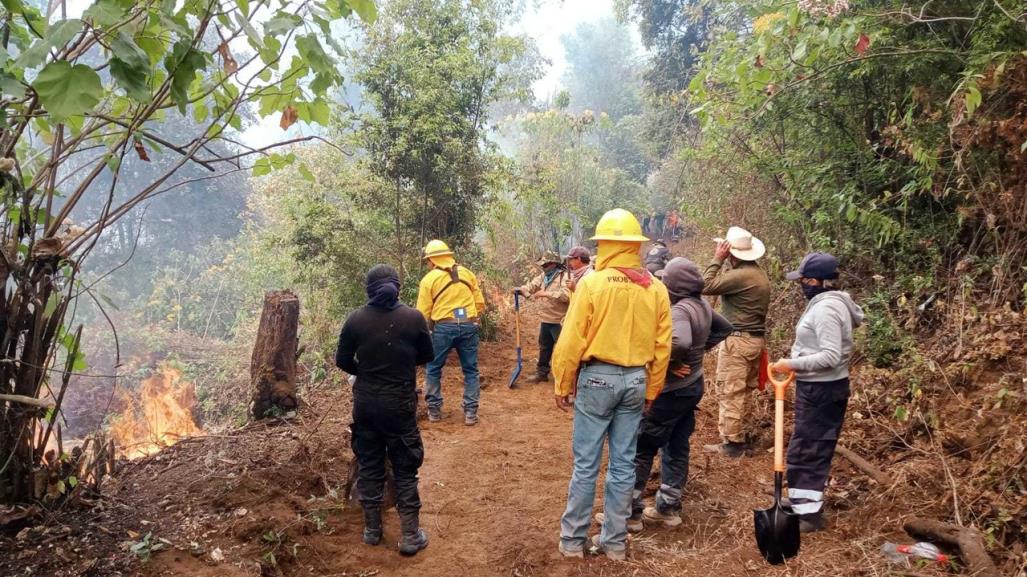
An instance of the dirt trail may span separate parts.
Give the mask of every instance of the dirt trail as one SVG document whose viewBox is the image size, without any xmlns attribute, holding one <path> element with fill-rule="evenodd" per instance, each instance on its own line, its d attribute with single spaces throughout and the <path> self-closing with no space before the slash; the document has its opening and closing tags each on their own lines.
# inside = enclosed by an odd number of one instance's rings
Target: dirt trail
<svg viewBox="0 0 1027 577">
<path fill-rule="evenodd" d="M 484 382 L 478 427 L 462 425 L 460 372 L 454 359 L 444 372 L 445 419 L 439 423 L 421 422 L 427 458 L 421 471 L 422 523 L 431 535 L 430 547 L 412 559 L 398 555 L 399 522 L 394 511 L 386 512 L 385 542 L 376 548 L 361 544 L 361 511 L 341 498 L 352 455 L 348 447 L 349 393 L 345 387 L 308 392 L 310 404 L 295 420 L 257 423 L 243 428 L 186 440 L 156 455 L 128 464 L 93 507 L 72 512 L 1 545 L 15 547 L 16 556 L 0 556 L 0 574 L 94 577 L 326 577 L 629 576 L 772 575 L 890 575 L 877 551 L 883 539 L 900 540 L 901 517 L 909 514 L 896 492 L 880 493 L 872 483 L 837 459 L 830 493 L 830 530 L 804 539 L 800 556 L 786 566 L 770 567 L 758 557 L 752 533 L 752 509 L 769 505 L 771 455 L 764 453 L 738 462 L 702 454 L 700 445 L 716 441 L 716 401 L 709 388 L 700 408 L 682 525 L 675 529 L 649 528 L 632 538 L 628 563 L 617 563 L 592 555 L 583 560 L 562 560 L 556 549 L 570 471 L 571 415 L 555 408 L 551 385 L 528 384 L 512 390 L 505 386 L 515 360 L 510 334 L 497 343 L 483 343 L 480 358 Z M 525 321 L 525 374 L 534 369 L 536 318 Z M 920 568 L 917 575 L 941 575 Z"/>
<path fill-rule="evenodd" d="M 459 406 L 462 388 L 454 354 L 444 372 L 445 418 L 441 423 L 421 423 L 427 457 L 421 470 L 422 524 L 431 535 L 430 547 L 412 559 L 399 556 L 396 545 L 400 533 L 395 510 L 386 512 L 385 542 L 376 548 L 362 545 L 360 509 L 341 499 L 352 456 L 349 446 L 350 398 L 348 387 L 308 391 L 309 404 L 295 420 L 256 423 L 240 429 L 188 439 L 158 454 L 128 464 L 89 507 L 73 509 L 15 537 L 0 535 L 0 550 L 13 550 L 15 555 L 0 555 L 0 575 L 46 575 L 52 577 L 312 577 L 417 576 L 421 577 L 550 576 L 668 577 L 757 575 L 782 576 L 914 575 L 887 566 L 877 551 L 883 541 L 909 542 L 900 529 L 903 519 L 931 504 L 915 500 L 916 486 L 880 487 L 836 458 L 828 493 L 829 530 L 803 539 L 800 557 L 773 568 L 761 560 L 753 539 L 751 510 L 771 503 L 771 455 L 766 452 L 738 461 L 703 454 L 701 445 L 717 441 L 715 393 L 709 383 L 698 414 L 682 525 L 672 530 L 658 526 L 632 536 L 628 562 L 618 563 L 594 556 L 568 561 L 557 554 L 559 525 L 571 469 L 571 415 L 555 408 L 551 385 L 528 384 L 526 377 L 514 391 L 505 386 L 514 362 L 512 335 L 503 333 L 499 342 L 483 343 L 480 355 L 483 384 L 479 426 L 464 427 Z M 524 324 L 525 376 L 533 372 L 537 324 L 529 305 Z M 860 411 L 871 412 L 857 373 L 848 421 L 862 419 Z M 757 405 L 757 420 L 769 424 L 766 396 Z M 949 574 L 938 568 L 919 567 L 914 574 L 924 577 Z M 843 431 L 843 443 L 860 438 L 858 426 Z M 711 354 L 706 365 L 707 376 L 714 372 Z"/>
<path fill-rule="evenodd" d="M 194 557 L 180 550 L 160 553 L 142 570 L 145 575 L 233 576 L 237 575 L 404 576 L 447 576 L 706 575 L 852 575 L 854 567 L 876 556 L 877 541 L 869 542 L 858 514 L 837 513 L 832 531 L 804 539 L 803 554 L 788 566 L 772 568 L 761 562 L 752 537 L 752 509 L 769 504 L 770 455 L 735 462 L 702 454 L 700 445 L 716 441 L 716 404 L 710 392 L 703 401 L 693 442 L 692 479 L 686 491 L 685 522 L 677 529 L 653 528 L 633 537 L 629 562 L 617 563 L 593 556 L 583 561 L 562 560 L 555 549 L 571 466 L 570 446 L 571 414 L 558 411 L 553 402 L 551 385 L 522 384 L 518 389 L 507 389 L 506 382 L 514 363 L 513 348 L 505 336 L 502 343 L 483 343 L 480 359 L 484 383 L 478 427 L 464 427 L 459 406 L 461 390 L 459 368 L 452 362 L 444 372 L 445 420 L 432 424 L 421 422 L 427 458 L 421 471 L 422 523 L 432 538 L 428 549 L 409 560 L 396 551 L 399 529 L 395 511 L 387 512 L 384 544 L 373 548 L 360 543 L 361 517 L 356 507 L 328 516 L 318 529 L 278 531 L 285 546 L 276 548 L 277 564 L 267 567 L 265 533 L 309 517 L 314 501 L 304 498 L 321 480 L 268 490 L 266 481 L 236 484 L 218 503 L 228 517 L 236 506 L 250 507 L 245 517 L 257 517 L 250 525 L 232 520 L 214 528 L 213 546 L 220 540 L 228 560 L 213 565 L 207 555 Z M 349 415 L 333 416 L 320 425 L 317 435 L 338 451 Z M 844 482 L 836 506 L 846 507 L 861 491 Z M 282 469 L 265 466 L 249 475 L 258 480 L 277 479 Z M 532 336 L 525 344 L 525 374 L 532 372 L 535 352 Z M 323 449 L 316 446 L 289 461 L 322 459 Z M 337 468 L 321 471 L 328 484 L 339 483 Z M 528 321 L 525 334 L 532 335 L 537 323 Z"/>
<path fill-rule="evenodd" d="M 430 547 L 412 559 L 398 555 L 399 522 L 394 510 L 387 511 L 384 544 L 375 548 L 360 543 L 362 520 L 358 506 L 347 505 L 342 496 L 352 457 L 349 447 L 350 398 L 348 387 L 308 391 L 309 405 L 293 420 L 255 423 L 244 428 L 187 440 L 156 455 L 128 464 L 93 507 L 63 518 L 64 528 L 45 527 L 16 541 L 19 552 L 9 565 L 0 555 L 0 574 L 103 577 L 138 575 L 149 577 L 338 577 L 617 576 L 781 575 L 890 575 L 877 550 L 883 539 L 902 540 L 901 517 L 910 513 L 900 500 L 902 490 L 882 492 L 865 477 L 836 459 L 829 495 L 829 531 L 804 538 L 800 556 L 784 566 L 770 567 L 761 560 L 753 539 L 751 510 L 770 504 L 771 455 L 761 449 L 755 457 L 737 461 L 703 454 L 701 445 L 717 441 L 715 395 L 710 384 L 699 410 L 681 527 L 670 530 L 659 526 L 632 536 L 628 563 L 617 563 L 592 555 L 583 560 L 564 560 L 557 552 L 559 525 L 571 469 L 571 415 L 555 408 L 551 384 L 529 384 L 524 376 L 517 390 L 505 386 L 515 361 L 512 335 L 504 332 L 499 342 L 483 343 L 479 357 L 483 381 L 479 426 L 464 427 L 460 410 L 461 376 L 453 354 L 444 372 L 445 418 L 441 423 L 421 422 L 427 460 L 421 470 L 422 524 L 431 535 Z M 525 376 L 533 373 L 538 322 L 528 305 L 524 325 Z M 757 419 L 769 424 L 766 397 L 758 404 Z M 861 401 L 857 392 L 851 407 L 858 411 Z M 918 575 L 941 574 L 920 568 Z M 711 354 L 705 371 L 713 374 Z M 46 555 L 57 542 L 56 555 Z"/>
</svg>

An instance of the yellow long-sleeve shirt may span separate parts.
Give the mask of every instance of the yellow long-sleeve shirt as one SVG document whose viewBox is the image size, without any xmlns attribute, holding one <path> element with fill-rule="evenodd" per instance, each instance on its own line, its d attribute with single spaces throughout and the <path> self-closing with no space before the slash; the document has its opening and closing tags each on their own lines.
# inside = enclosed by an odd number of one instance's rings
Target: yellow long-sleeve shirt
<svg viewBox="0 0 1027 577">
<path fill-rule="evenodd" d="M 635 283 L 615 267 L 641 269 L 637 243 L 600 241 L 595 271 L 583 277 L 577 285 L 554 352 L 552 365 L 556 382 L 555 393 L 562 396 L 572 393 L 580 364 L 594 360 L 625 367 L 646 366 L 648 375 L 646 396 L 648 400 L 655 399 L 663 388 L 670 356 L 672 329 L 669 298 L 666 287 L 654 277 L 647 288 Z"/>
<path fill-rule="evenodd" d="M 446 268 L 435 268 L 427 273 L 420 281 L 417 302 L 417 307 L 427 319 L 434 322 L 453 318 L 455 309 L 464 308 L 468 319 L 477 317 L 485 310 L 485 300 L 480 288 L 476 275 L 464 266 L 457 266 L 457 275 L 463 282 L 457 282 L 443 292 L 443 288 L 452 281 L 449 269 L 453 266 L 451 259 L 441 264 Z"/>
</svg>

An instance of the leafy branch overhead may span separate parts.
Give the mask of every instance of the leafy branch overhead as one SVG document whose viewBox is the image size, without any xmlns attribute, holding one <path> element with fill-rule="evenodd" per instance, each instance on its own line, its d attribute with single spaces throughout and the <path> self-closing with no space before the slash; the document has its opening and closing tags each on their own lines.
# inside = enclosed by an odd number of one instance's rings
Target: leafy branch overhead
<svg viewBox="0 0 1027 577">
<path fill-rule="evenodd" d="M 173 1 L 99 0 L 89 3 L 50 2 L 44 13 L 34 1 L 0 0 L 0 285 L 7 286 L 0 304 L 6 330 L 0 332 L 0 352 L 11 362 L 0 365 L 0 393 L 36 398 L 53 382 L 47 376 L 62 343 L 69 358 L 65 372 L 85 370 L 85 359 L 62 342 L 64 315 L 74 297 L 90 291 L 75 280 L 83 261 L 93 250 L 104 233 L 139 206 L 160 194 L 252 168 L 257 172 L 282 167 L 296 157 L 274 152 L 274 148 L 319 137 L 293 138 L 255 149 L 238 142 L 246 120 L 280 114 L 283 130 L 298 121 L 325 125 L 329 122 L 332 101 L 343 80 L 338 64 L 345 50 L 333 37 L 345 20 L 355 17 L 370 25 L 378 14 L 371 0 L 191 0 Z M 37 446 L 35 413 L 9 413 L 0 405 L 0 459 L 12 465 L 0 469 L 0 500 L 33 497 L 30 471 L 39 465 L 44 452 Z M 124 170 L 127 154 L 152 165 L 153 171 Z M 161 130 L 166 125 L 181 125 L 185 118 L 189 131 Z M 196 176 L 189 170 L 200 167 L 210 175 Z"/>
</svg>

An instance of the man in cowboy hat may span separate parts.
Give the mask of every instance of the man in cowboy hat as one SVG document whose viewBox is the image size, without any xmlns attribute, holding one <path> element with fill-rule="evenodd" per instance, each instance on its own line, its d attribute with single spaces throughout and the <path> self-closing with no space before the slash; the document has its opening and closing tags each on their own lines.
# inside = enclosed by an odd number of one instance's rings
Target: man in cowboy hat
<svg viewBox="0 0 1027 577">
<path fill-rule="evenodd" d="M 560 255 L 552 251 L 547 251 L 536 263 L 543 271 L 526 285 L 514 289 L 515 294 L 540 301 L 539 314 L 541 320 L 539 336 L 539 354 L 536 374 L 532 381 L 538 383 L 545 382 L 549 380 L 550 366 L 553 349 L 560 335 L 561 326 L 570 301 L 570 275 L 564 267 Z"/>
<path fill-rule="evenodd" d="M 765 344 L 766 322 L 770 298 L 770 279 L 756 261 L 765 254 L 765 245 L 748 231 L 739 227 L 730 227 L 724 239 L 719 239 L 714 258 L 703 273 L 705 287 L 702 294 L 721 296 L 723 315 L 735 329 L 721 347 L 718 359 L 716 381 L 719 404 L 718 428 L 723 443 L 703 446 L 705 451 L 718 452 L 732 458 L 744 457 L 749 449 L 747 429 L 751 427 L 748 403 L 750 389 L 757 387 L 760 361 Z"/>
<path fill-rule="evenodd" d="M 434 357 L 425 367 L 426 399 L 429 422 L 441 421 L 443 400 L 441 385 L 442 369 L 451 350 L 457 350 L 464 378 L 463 410 L 465 425 L 472 426 L 478 423 L 478 409 L 480 394 L 480 379 L 478 367 L 479 330 L 478 318 L 485 308 L 485 300 L 474 273 L 456 263 L 452 252 L 442 240 L 432 240 L 424 247 L 424 257 L 432 268 L 421 280 L 418 291 L 417 308 L 424 315 L 432 329 L 432 338 Z"/>
</svg>

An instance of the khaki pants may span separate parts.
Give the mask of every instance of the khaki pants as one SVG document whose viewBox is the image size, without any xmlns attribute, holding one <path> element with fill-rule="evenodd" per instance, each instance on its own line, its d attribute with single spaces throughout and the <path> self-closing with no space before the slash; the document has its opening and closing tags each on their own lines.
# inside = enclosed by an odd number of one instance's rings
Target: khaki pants
<svg viewBox="0 0 1027 577">
<path fill-rule="evenodd" d="M 716 379 L 716 383 L 719 405 L 718 429 L 721 436 L 726 442 L 745 442 L 748 429 L 752 427 L 750 402 L 751 390 L 757 387 L 761 352 L 765 345 L 765 338 L 741 333 L 727 337 L 719 351 Z"/>
</svg>

